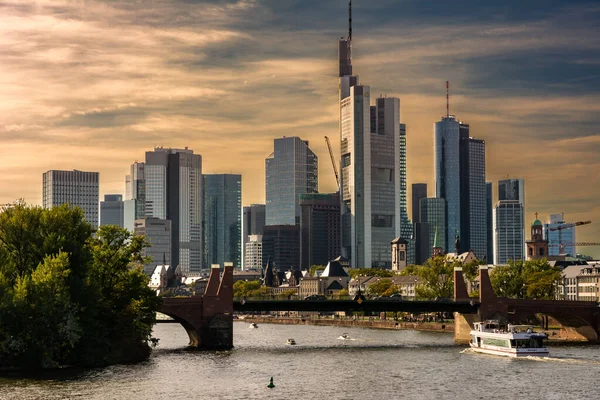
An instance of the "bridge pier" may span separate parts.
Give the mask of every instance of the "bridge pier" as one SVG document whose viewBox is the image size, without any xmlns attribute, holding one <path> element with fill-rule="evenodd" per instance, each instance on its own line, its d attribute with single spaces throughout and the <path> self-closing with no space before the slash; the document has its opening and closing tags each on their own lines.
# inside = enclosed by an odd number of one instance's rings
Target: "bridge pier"
<svg viewBox="0 0 600 400">
<path fill-rule="evenodd" d="M 233 266 L 225 266 L 222 278 L 219 278 L 220 268 L 216 267 L 211 269 L 209 281 L 204 295 L 181 298 L 165 298 L 159 311 L 171 317 L 185 328 L 189 338 L 189 346 L 194 348 L 211 350 L 216 349 L 233 349 Z"/>
</svg>

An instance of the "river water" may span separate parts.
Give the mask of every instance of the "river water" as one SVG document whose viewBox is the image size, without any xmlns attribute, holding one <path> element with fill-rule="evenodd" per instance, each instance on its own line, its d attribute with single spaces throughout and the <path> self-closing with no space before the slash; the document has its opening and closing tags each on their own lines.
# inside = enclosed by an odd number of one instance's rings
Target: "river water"
<svg viewBox="0 0 600 400">
<path fill-rule="evenodd" d="M 600 346 L 568 346 L 550 347 L 551 358 L 518 360 L 472 353 L 454 344 L 452 335 L 437 333 L 312 326 L 260 324 L 259 329 L 249 329 L 249 323 L 234 322 L 234 350 L 223 352 L 199 352 L 184 350 L 189 338 L 179 324 L 158 324 L 154 335 L 161 340 L 149 361 L 134 365 L 121 365 L 81 372 L 68 371 L 35 378 L 0 378 L 0 399 L 304 399 L 543 399 L 597 399 L 600 387 Z M 297 346 L 285 345 L 288 338 L 295 338 Z M 276 387 L 268 390 L 267 385 L 272 375 Z M 349 334 L 350 340 L 337 339 L 344 332 Z"/>
</svg>

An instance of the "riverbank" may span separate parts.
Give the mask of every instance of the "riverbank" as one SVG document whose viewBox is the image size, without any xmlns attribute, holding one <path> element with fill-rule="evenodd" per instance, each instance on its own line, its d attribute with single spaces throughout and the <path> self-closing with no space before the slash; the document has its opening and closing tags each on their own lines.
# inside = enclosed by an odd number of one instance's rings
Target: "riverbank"
<svg viewBox="0 0 600 400">
<path fill-rule="evenodd" d="M 298 325 L 332 326 L 345 327 L 357 327 L 377 329 L 402 330 L 409 330 L 424 331 L 444 333 L 454 333 L 454 326 L 453 322 L 412 322 L 396 321 L 392 319 L 383 319 L 375 318 L 371 319 L 319 318 L 279 317 L 251 316 L 244 316 L 241 320 L 249 322 L 275 324 Z"/>
</svg>

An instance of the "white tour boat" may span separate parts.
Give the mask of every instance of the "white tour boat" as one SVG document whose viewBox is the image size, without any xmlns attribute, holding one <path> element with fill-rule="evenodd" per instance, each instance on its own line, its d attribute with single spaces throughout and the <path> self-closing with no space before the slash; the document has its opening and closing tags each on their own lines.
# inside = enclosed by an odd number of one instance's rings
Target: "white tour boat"
<svg viewBox="0 0 600 400">
<path fill-rule="evenodd" d="M 508 324 L 507 329 L 501 329 L 498 321 L 489 320 L 484 322 L 474 322 L 474 328 L 470 333 L 471 337 L 470 346 L 474 351 L 488 354 L 512 357 L 525 357 L 529 356 L 546 357 L 550 354 L 544 344 L 544 340 L 548 337 L 545 333 L 536 333 L 530 326 L 524 325 L 514 325 Z"/>
<path fill-rule="evenodd" d="M 296 343 L 294 339 L 293 338 L 289 338 L 288 340 L 287 338 L 287 345 L 296 345 Z"/>
</svg>

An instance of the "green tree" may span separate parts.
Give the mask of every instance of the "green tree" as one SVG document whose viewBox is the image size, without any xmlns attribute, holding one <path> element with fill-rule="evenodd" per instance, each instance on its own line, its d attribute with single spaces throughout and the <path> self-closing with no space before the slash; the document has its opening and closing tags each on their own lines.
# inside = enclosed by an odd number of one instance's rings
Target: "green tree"
<svg viewBox="0 0 600 400">
<path fill-rule="evenodd" d="M 249 281 L 241 281 L 241 280 L 234 283 L 233 288 L 234 294 L 234 298 L 249 297 L 250 293 L 257 290 L 261 288 L 261 284 L 259 280 Z"/>
<path fill-rule="evenodd" d="M 326 267 L 327 266 L 319 265 L 312 265 L 309 270 L 310 277 L 311 276 L 316 276 L 317 271 L 323 271 Z"/>
<path fill-rule="evenodd" d="M 560 268 L 551 266 L 544 258 L 543 260 L 511 261 L 505 266 L 500 266 L 493 269 L 490 274 L 490 281 L 495 292 L 498 296 L 523 299 L 553 299 L 554 297 L 556 284 L 561 280 Z"/>
<path fill-rule="evenodd" d="M 416 291 L 417 298 L 427 299 L 444 298 L 451 298 L 454 294 L 454 282 L 453 278 L 454 272 L 454 267 L 461 264 L 457 262 L 451 263 L 446 261 L 444 256 L 436 256 L 426 261 L 423 266 L 415 266 L 414 270 L 414 274 L 421 278 L 422 283 L 417 286 Z"/>
<path fill-rule="evenodd" d="M 292 299 L 293 297 L 297 297 L 298 293 L 298 291 L 294 289 L 289 289 L 278 294 L 277 297 L 281 299 Z"/>
<path fill-rule="evenodd" d="M 389 270 L 385 270 L 377 268 L 354 268 L 349 270 L 349 275 L 351 279 L 355 279 L 359 276 L 366 276 L 383 277 L 387 278 L 392 277 L 396 275 L 394 271 Z"/>
<path fill-rule="evenodd" d="M 382 278 L 373 283 L 369 285 L 367 289 L 367 293 L 371 296 L 375 297 L 376 296 L 390 296 L 393 294 L 398 294 L 401 292 L 399 286 L 395 285 L 391 279 L 386 278 Z"/>
</svg>

